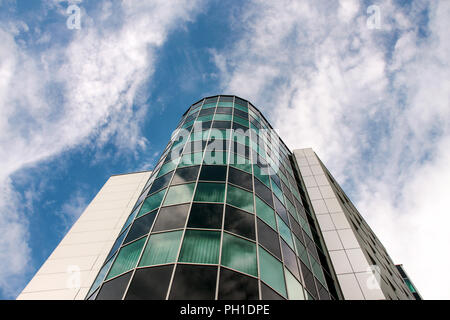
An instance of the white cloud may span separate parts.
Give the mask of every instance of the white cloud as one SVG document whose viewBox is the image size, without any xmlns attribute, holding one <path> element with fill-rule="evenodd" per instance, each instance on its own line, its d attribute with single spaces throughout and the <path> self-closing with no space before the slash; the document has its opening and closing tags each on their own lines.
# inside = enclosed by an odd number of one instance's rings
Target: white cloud
<svg viewBox="0 0 450 320">
<path fill-rule="evenodd" d="M 366 24 L 366 8 L 355 2 L 341 0 L 340 4 L 322 1 L 304 2 L 285 1 L 256 1 L 246 6 L 241 21 L 245 31 L 235 45 L 212 55 L 219 69 L 224 91 L 248 98 L 268 114 L 284 141 L 292 148 L 313 147 L 340 182 L 353 190 L 353 197 L 361 211 L 387 248 L 396 262 L 403 264 L 425 298 L 449 298 L 448 292 L 449 280 L 442 276 L 442 270 L 450 269 L 450 258 L 446 253 L 450 238 L 447 230 L 450 220 L 446 211 L 450 204 L 444 193 L 449 188 L 448 177 L 450 106 L 449 62 L 450 49 L 448 39 L 450 2 L 415 2 L 408 4 L 408 8 L 397 7 L 392 1 L 377 1 L 381 14 L 381 29 L 367 29 Z M 428 14 L 428 20 L 422 17 Z"/>
<path fill-rule="evenodd" d="M 55 42 L 55 38 L 47 33 L 37 41 L 48 43 L 48 48 L 38 52 L 17 36 L 30 31 L 21 20 L 0 23 L 0 134 L 0 184 L 5 189 L 0 200 L 0 230 L 9 230 L 11 238 L 3 237 L 0 249 L 0 288 L 10 295 L 13 289 L 7 287 L 7 282 L 15 276 L 23 274 L 24 268 L 29 261 L 27 222 L 14 206 L 19 196 L 10 183 L 9 177 L 15 172 L 49 158 L 82 143 L 102 144 L 112 139 L 119 148 L 130 150 L 147 147 L 147 140 L 141 136 L 139 126 L 148 107 L 140 90 L 153 73 L 157 49 L 161 47 L 171 30 L 192 19 L 199 10 L 200 1 L 177 0 L 173 1 L 126 1 L 118 2 L 104 1 L 97 17 L 90 17 L 88 12 L 82 11 L 82 30 L 66 30 L 75 34 L 67 43 Z M 48 7 L 64 14 L 65 2 L 52 0 L 47 2 Z M 21 262 L 11 264 L 9 260 Z"/>
</svg>

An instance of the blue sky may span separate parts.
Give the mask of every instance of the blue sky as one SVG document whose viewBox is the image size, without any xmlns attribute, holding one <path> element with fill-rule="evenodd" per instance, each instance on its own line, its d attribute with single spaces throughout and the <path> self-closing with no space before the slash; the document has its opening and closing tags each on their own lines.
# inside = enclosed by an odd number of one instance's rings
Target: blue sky
<svg viewBox="0 0 450 320">
<path fill-rule="evenodd" d="M 449 44 L 448 40 L 450 5 L 448 1 L 310 1 L 204 1 L 200 0 L 148 1 L 123 1 L 0 0 L 0 276 L 0 299 L 15 298 L 48 256 L 110 175 L 119 173 L 152 169 L 184 110 L 203 96 L 221 93 L 234 94 L 247 98 L 261 109 L 290 148 L 313 147 L 342 185 L 397 263 L 402 263 L 425 298 L 450 298 L 448 278 L 432 279 L 450 267 L 450 258 L 444 255 L 450 242 L 448 224 L 450 165 Z M 81 29 L 68 29 L 66 23 L 69 16 L 66 11 L 72 3 L 81 9 Z M 366 11 L 374 5 L 381 20 Z"/>
</svg>

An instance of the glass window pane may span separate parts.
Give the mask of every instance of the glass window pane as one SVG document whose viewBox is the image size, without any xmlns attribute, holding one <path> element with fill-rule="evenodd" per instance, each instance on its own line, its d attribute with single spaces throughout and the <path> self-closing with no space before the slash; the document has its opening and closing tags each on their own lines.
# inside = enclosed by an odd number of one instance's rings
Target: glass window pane
<svg viewBox="0 0 450 320">
<path fill-rule="evenodd" d="M 207 152 L 216 151 L 228 151 L 229 149 L 229 140 L 224 140 L 214 139 L 210 139 L 212 140 L 208 141 L 207 148 Z M 225 152 L 225 157 L 220 159 L 224 162 L 228 161 L 227 160 L 227 155 Z"/>
<path fill-rule="evenodd" d="M 283 272 L 283 268 L 281 262 L 280 262 L 261 247 L 259 247 L 260 277 L 261 279 L 285 297 L 286 297 L 286 291 Z"/>
<path fill-rule="evenodd" d="M 95 300 L 121 300 L 131 277 L 132 272 L 123 275 L 108 282 L 104 283 L 97 296 Z"/>
<path fill-rule="evenodd" d="M 228 185 L 227 194 L 227 203 L 237 207 L 243 210 L 249 211 L 250 212 L 254 212 L 253 197 L 253 193 L 251 193 L 242 189 L 235 187 L 231 185 Z"/>
<path fill-rule="evenodd" d="M 139 218 L 135 220 L 128 234 L 124 243 L 127 243 L 132 241 L 148 233 L 151 227 L 156 216 L 156 209 L 154 212 L 150 213 Z"/>
<path fill-rule="evenodd" d="M 292 236 L 289 228 L 283 221 L 279 216 L 277 216 L 278 226 L 280 235 L 287 243 L 291 248 L 294 248 Z"/>
<path fill-rule="evenodd" d="M 252 166 L 249 159 L 246 159 L 246 158 L 234 153 L 231 153 L 230 158 L 230 166 L 237 168 L 251 174 L 252 172 Z"/>
<path fill-rule="evenodd" d="M 228 182 L 232 183 L 236 185 L 244 188 L 250 191 L 254 191 L 253 190 L 252 176 L 251 175 L 240 170 L 235 169 L 231 167 L 230 166 L 228 177 Z"/>
<path fill-rule="evenodd" d="M 275 195 L 277 196 L 281 203 L 283 203 L 284 200 L 282 191 L 281 190 L 277 185 L 276 182 L 275 184 L 272 178 L 272 189 Z"/>
<path fill-rule="evenodd" d="M 217 114 L 214 116 L 214 120 L 225 121 L 231 121 L 232 119 L 232 115 L 230 114 Z"/>
<path fill-rule="evenodd" d="M 101 269 L 96 278 L 87 296 L 90 296 L 100 285 L 104 279 L 106 274 L 108 271 L 114 259 L 110 259 Z"/>
<path fill-rule="evenodd" d="M 258 280 L 241 274 L 221 267 L 219 283 L 218 300 L 259 300 L 258 285 Z"/>
<path fill-rule="evenodd" d="M 179 185 L 170 187 L 168 193 L 164 202 L 164 206 L 172 205 L 191 201 L 195 186 L 195 183 L 191 183 L 189 184 Z"/>
<path fill-rule="evenodd" d="M 262 282 L 261 283 L 261 299 L 264 300 L 285 300 L 284 298 Z"/>
<path fill-rule="evenodd" d="M 269 188 L 268 188 L 259 181 L 259 180 L 256 179 L 254 180 L 255 184 L 255 191 L 256 195 L 260 197 L 262 199 L 268 204 L 272 207 L 273 207 L 273 204 L 272 193 Z"/>
<path fill-rule="evenodd" d="M 270 187 L 270 180 L 269 175 L 265 172 L 266 170 L 261 169 L 257 164 L 253 165 L 254 171 L 255 176 L 263 183 L 268 187 Z"/>
<path fill-rule="evenodd" d="M 172 185 L 176 184 L 180 184 L 189 182 L 194 181 L 197 179 L 198 173 L 200 167 L 198 166 L 193 166 L 191 167 L 179 168 L 175 173 L 174 177 L 172 181 Z"/>
<path fill-rule="evenodd" d="M 298 268 L 297 261 L 297 257 L 294 251 L 287 245 L 285 241 L 281 240 L 281 245 L 283 256 L 283 260 L 286 267 L 299 279 L 300 279 L 300 274 Z"/>
<path fill-rule="evenodd" d="M 286 283 L 288 296 L 289 300 L 305 300 L 304 291 L 303 293 L 303 288 L 299 281 L 285 268 Z"/>
<path fill-rule="evenodd" d="M 249 126 L 249 122 L 247 118 L 247 120 L 240 117 L 236 115 L 234 115 L 233 121 L 238 124 L 239 124 L 248 128 Z"/>
<path fill-rule="evenodd" d="M 182 156 L 180 162 L 179 167 L 184 167 L 193 165 L 197 165 L 201 164 L 203 156 L 203 152 L 195 152 L 197 153 L 186 154 Z"/>
<path fill-rule="evenodd" d="M 275 230 L 276 230 L 276 227 L 275 214 L 274 210 L 258 197 L 255 197 L 256 209 L 256 213 L 259 218 L 260 218 Z"/>
<path fill-rule="evenodd" d="M 221 229 L 222 224 L 223 210 L 223 205 L 219 204 L 199 203 L 193 203 L 192 206 L 187 226 L 193 228 Z"/>
<path fill-rule="evenodd" d="M 168 265 L 166 266 L 162 266 L 140 269 L 136 270 L 135 274 L 131 282 L 124 300 L 165 300 L 174 265 Z"/>
<path fill-rule="evenodd" d="M 231 115 L 233 113 L 233 109 L 228 107 L 218 107 L 216 111 L 216 114 L 224 114 Z"/>
<path fill-rule="evenodd" d="M 204 165 L 202 167 L 199 180 L 210 181 L 224 181 L 226 180 L 227 168 L 226 166 L 220 166 L 216 165 L 212 166 Z"/>
<path fill-rule="evenodd" d="M 193 265 L 184 265 L 177 265 L 171 290 L 169 297 L 172 300 L 211 300 L 215 299 L 215 295 L 217 278 L 217 266 Z"/>
<path fill-rule="evenodd" d="M 175 169 L 177 165 L 179 159 L 175 159 L 163 165 L 160 170 L 157 177 L 159 177 Z"/>
<path fill-rule="evenodd" d="M 235 207 L 226 206 L 226 209 L 224 225 L 224 229 L 231 232 L 253 240 L 255 240 L 255 219 L 253 215 L 241 210 L 234 208 Z"/>
<path fill-rule="evenodd" d="M 107 279 L 109 279 L 134 268 L 136 265 L 146 239 L 144 238 L 139 240 L 121 248 L 116 259 L 113 264 L 108 274 Z"/>
<path fill-rule="evenodd" d="M 305 286 L 306 286 L 307 291 L 314 297 L 317 297 L 317 291 L 316 289 L 314 277 L 311 271 L 301 262 L 300 261 L 301 268 Z"/>
<path fill-rule="evenodd" d="M 142 216 L 146 213 L 151 211 L 159 207 L 163 199 L 165 192 L 168 189 L 164 189 L 152 195 L 145 200 L 139 212 L 138 217 Z"/>
<path fill-rule="evenodd" d="M 285 208 L 278 199 L 279 198 L 274 197 L 274 201 L 275 209 L 279 215 L 283 220 L 286 224 L 287 224 L 289 220 L 288 219 L 287 212 Z"/>
<path fill-rule="evenodd" d="M 314 259 L 315 258 L 311 256 L 311 264 L 313 273 L 316 278 L 325 286 L 326 286 L 326 283 L 323 271 L 321 266 L 319 262 Z"/>
<path fill-rule="evenodd" d="M 219 259 L 220 236 L 220 232 L 212 231 L 186 230 L 186 231 L 181 251 L 179 261 L 182 262 L 196 263 L 213 264 L 217 264 Z"/>
<path fill-rule="evenodd" d="M 127 231 L 126 231 L 122 233 L 119 238 L 117 238 L 105 261 L 109 260 L 116 252 L 120 247 L 122 243 L 122 242 L 127 234 Z"/>
<path fill-rule="evenodd" d="M 231 130 L 221 129 L 211 129 L 210 140 L 218 139 L 219 140 L 229 140 L 231 135 Z"/>
<path fill-rule="evenodd" d="M 137 214 L 140 210 L 139 211 L 137 207 L 129 216 L 126 221 L 120 232 L 121 233 L 123 233 L 125 229 L 129 228 L 128 227 L 132 222 Z"/>
<path fill-rule="evenodd" d="M 305 247 L 297 238 L 298 237 L 294 237 L 296 246 L 296 250 L 297 254 L 304 264 L 305 264 L 309 269 L 310 265 L 308 258 L 308 254 L 307 251 Z"/>
<path fill-rule="evenodd" d="M 263 246 L 270 252 L 275 255 L 275 256 L 281 260 L 281 253 L 278 233 L 277 233 L 272 229 L 260 220 L 258 218 L 258 224 L 257 222 L 258 230 L 258 236 L 259 244 Z"/>
<path fill-rule="evenodd" d="M 175 231 L 166 233 L 152 234 L 150 237 L 148 242 L 146 246 L 141 260 L 138 266 L 149 266 L 153 265 L 171 263 L 176 261 L 176 259 L 183 231 Z"/>
<path fill-rule="evenodd" d="M 205 153 L 205 155 L 203 163 L 209 165 L 223 165 L 227 164 L 228 153 L 223 151 L 209 150 Z"/>
<path fill-rule="evenodd" d="M 186 220 L 189 210 L 190 204 L 181 205 L 166 207 L 161 208 L 156 222 L 153 231 L 154 232 L 182 228 L 184 228 Z"/>
<path fill-rule="evenodd" d="M 225 184 L 219 183 L 198 183 L 197 189 L 195 194 L 194 201 L 207 202 L 222 202 L 224 201 L 225 191 Z"/>
<path fill-rule="evenodd" d="M 229 234 L 224 232 L 223 237 L 223 243 L 221 264 L 224 266 L 249 274 L 255 276 L 258 274 L 257 268 L 256 253 L 256 245 L 251 242 Z"/>
<path fill-rule="evenodd" d="M 149 194 L 151 194 L 163 188 L 167 187 L 171 179 L 172 175 L 172 173 L 169 173 L 162 176 L 154 181 L 152 186 L 150 189 Z"/>
</svg>

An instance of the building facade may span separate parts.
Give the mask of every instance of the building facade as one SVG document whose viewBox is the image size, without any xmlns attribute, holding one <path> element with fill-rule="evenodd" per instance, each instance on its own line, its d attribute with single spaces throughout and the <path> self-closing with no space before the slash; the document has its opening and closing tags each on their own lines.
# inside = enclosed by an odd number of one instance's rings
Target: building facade
<svg viewBox="0 0 450 320">
<path fill-rule="evenodd" d="M 117 224 L 96 259 L 95 276 L 85 280 L 83 289 L 77 293 L 76 298 L 95 299 L 232 299 L 249 300 L 268 299 L 314 300 L 345 299 L 414 299 L 402 277 L 382 246 L 316 155 L 311 149 L 289 150 L 264 117 L 250 102 L 234 96 L 216 96 L 203 99 L 192 105 L 184 114 L 153 171 L 139 174 L 147 183 L 137 183 L 139 197 L 135 191 L 133 205 L 128 203 L 119 229 Z M 27 287 L 19 298 L 32 298 Z M 41 275 L 42 267 L 29 286 Z"/>
</svg>

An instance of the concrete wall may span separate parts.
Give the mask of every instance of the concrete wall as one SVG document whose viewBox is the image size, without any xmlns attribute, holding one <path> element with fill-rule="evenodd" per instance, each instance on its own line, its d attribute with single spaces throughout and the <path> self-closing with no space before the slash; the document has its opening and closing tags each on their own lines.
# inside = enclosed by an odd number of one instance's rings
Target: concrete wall
<svg viewBox="0 0 450 320">
<path fill-rule="evenodd" d="M 111 176 L 83 213 L 26 287 L 18 297 L 17 300 L 38 299 L 67 300 L 84 299 L 88 291 L 121 229 L 150 176 L 150 171 L 123 175 Z"/>
</svg>

